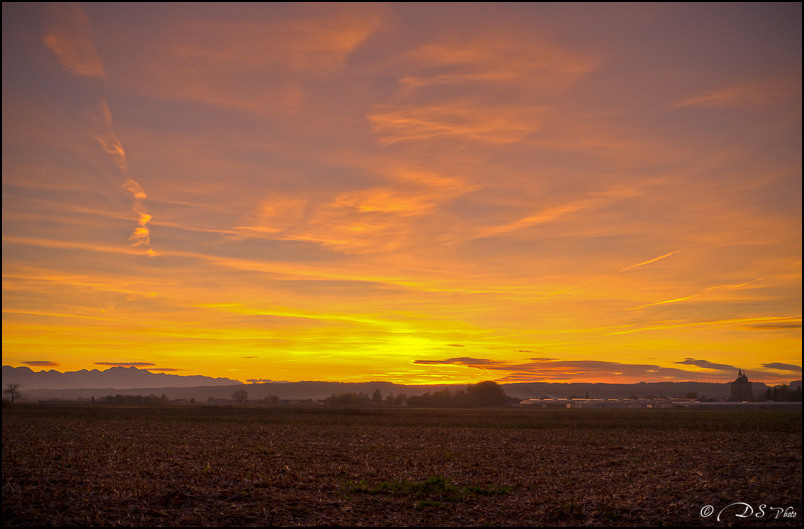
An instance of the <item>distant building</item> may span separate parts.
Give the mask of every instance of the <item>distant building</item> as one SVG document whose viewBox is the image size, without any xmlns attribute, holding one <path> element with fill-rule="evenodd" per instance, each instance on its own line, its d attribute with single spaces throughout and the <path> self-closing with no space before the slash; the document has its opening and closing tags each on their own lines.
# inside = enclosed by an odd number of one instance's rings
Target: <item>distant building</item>
<svg viewBox="0 0 804 529">
<path fill-rule="evenodd" d="M 752 385 L 748 380 L 747 375 L 740 370 L 738 370 L 738 375 L 735 381 L 730 383 L 730 395 L 729 400 L 734 401 L 748 401 L 753 399 Z"/>
</svg>

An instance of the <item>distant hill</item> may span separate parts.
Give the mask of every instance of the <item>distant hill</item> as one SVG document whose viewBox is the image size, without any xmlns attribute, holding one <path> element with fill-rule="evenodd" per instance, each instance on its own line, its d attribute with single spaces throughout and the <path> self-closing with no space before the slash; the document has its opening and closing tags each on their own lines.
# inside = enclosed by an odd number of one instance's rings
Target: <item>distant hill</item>
<svg viewBox="0 0 804 529">
<path fill-rule="evenodd" d="M 166 395 L 171 399 L 194 399 L 198 402 L 206 402 L 208 398 L 230 399 L 236 389 L 246 389 L 249 399 L 262 399 L 269 395 L 275 395 L 282 399 L 298 400 L 309 399 L 317 400 L 344 393 L 366 393 L 370 395 L 378 389 L 385 398 L 388 394 L 413 396 L 445 389 L 453 391 L 466 389 L 467 384 L 404 385 L 381 381 L 353 383 L 317 381 L 283 382 L 244 384 L 237 380 L 199 376 L 187 376 L 150 373 L 144 369 L 115 367 L 103 371 L 91 370 L 61 373 L 55 370 L 35 372 L 26 367 L 15 368 L 3 365 L 2 374 L 3 387 L 10 382 L 18 382 L 24 400 L 69 399 L 99 398 L 116 394 L 137 395 Z M 605 398 L 648 397 L 684 397 L 691 392 L 700 397 L 720 399 L 728 398 L 730 390 L 728 383 L 689 382 L 666 382 L 627 384 L 593 383 L 549 383 L 533 382 L 501 384 L 507 395 L 521 399 L 548 397 L 564 398 L 575 397 Z M 753 382 L 753 392 L 758 397 L 763 396 L 768 388 L 763 382 Z M 789 383 L 791 389 L 800 386 L 801 380 Z"/>
<path fill-rule="evenodd" d="M 67 389 L 106 388 L 117 389 L 167 387 L 214 386 L 238 384 L 242 384 L 240 381 L 226 378 L 215 378 L 197 375 L 187 376 L 170 374 L 156 373 L 134 367 L 114 367 L 104 370 L 93 369 L 68 372 L 63 373 L 55 370 L 45 370 L 36 372 L 27 367 L 20 367 L 2 366 L 2 382 L 4 387 L 9 383 L 19 383 L 22 390 L 45 389 L 63 390 Z"/>
</svg>

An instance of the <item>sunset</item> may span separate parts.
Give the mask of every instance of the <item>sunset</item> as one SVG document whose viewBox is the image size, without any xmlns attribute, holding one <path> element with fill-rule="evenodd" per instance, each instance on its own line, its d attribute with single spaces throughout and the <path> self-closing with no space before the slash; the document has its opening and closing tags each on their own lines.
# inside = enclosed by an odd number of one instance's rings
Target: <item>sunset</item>
<svg viewBox="0 0 804 529">
<path fill-rule="evenodd" d="M 281 3 L 233 4 L 110 3 L 64 4 L 3 3 L 3 365 L 61 372 L 132 366 L 158 373 L 223 377 L 241 381 L 383 381 L 401 384 L 457 384 L 531 382 L 729 382 L 744 370 L 752 381 L 779 384 L 801 379 L 802 206 L 801 121 L 801 4 Z"/>
</svg>

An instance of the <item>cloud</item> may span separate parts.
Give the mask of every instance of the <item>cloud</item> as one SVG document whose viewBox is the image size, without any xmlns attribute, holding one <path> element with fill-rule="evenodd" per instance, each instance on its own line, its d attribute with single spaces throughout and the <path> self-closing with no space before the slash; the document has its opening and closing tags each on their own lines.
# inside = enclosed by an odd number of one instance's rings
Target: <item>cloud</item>
<svg viewBox="0 0 804 529">
<path fill-rule="evenodd" d="M 710 362 L 706 360 L 698 360 L 691 358 L 687 358 L 683 361 L 677 361 L 673 363 L 677 364 L 694 365 L 703 368 L 717 370 L 732 371 L 736 369 L 734 366 L 726 364 L 718 364 Z"/>
<path fill-rule="evenodd" d="M 437 105 L 401 105 L 395 104 L 377 105 L 366 117 L 372 124 L 371 131 L 379 136 L 379 143 L 384 146 L 400 142 L 449 139 L 497 144 L 507 144 L 521 141 L 541 128 L 542 112 L 539 108 L 528 106 L 489 106 L 466 100 L 445 102 Z"/>
<path fill-rule="evenodd" d="M 125 367 L 152 366 L 157 365 L 149 362 L 94 362 L 95 365 L 103 365 Z"/>
<path fill-rule="evenodd" d="M 485 237 L 494 236 L 530 227 L 544 223 L 552 222 L 571 214 L 586 209 L 591 205 L 591 201 L 587 200 L 581 200 L 570 203 L 546 208 L 533 215 L 520 219 L 505 225 L 490 227 L 480 231 L 479 237 Z"/>
<path fill-rule="evenodd" d="M 148 248 L 147 254 L 154 257 L 155 253 L 150 247 L 150 231 L 147 225 L 152 218 L 144 206 L 144 200 L 148 198 L 140 184 L 131 178 L 125 151 L 121 142 L 113 131 L 111 113 L 105 99 L 100 102 L 100 112 L 104 131 L 95 136 L 105 152 L 111 157 L 114 164 L 125 179 L 123 186 L 132 196 L 134 200 L 132 207 L 133 211 L 138 214 L 138 225 L 129 237 L 134 246 L 144 246 Z"/>
<path fill-rule="evenodd" d="M 351 53 L 381 25 L 383 8 L 376 6 L 321 5 L 315 6 L 307 5 L 286 11 L 287 16 L 279 17 L 269 11 L 263 13 L 253 12 L 249 19 L 232 19 L 226 16 L 217 19 L 197 20 L 190 19 L 181 21 L 173 28 L 166 58 L 176 61 L 175 65 L 183 68 L 177 74 L 189 73 L 188 68 L 195 68 L 199 74 L 202 68 L 214 67 L 218 72 L 256 71 L 263 70 L 273 63 L 299 70 L 330 71 L 340 68 Z"/>
<path fill-rule="evenodd" d="M 771 103 L 782 97 L 801 96 L 800 80 L 796 81 L 791 79 L 770 79 L 772 80 L 750 81 L 741 82 L 720 88 L 708 91 L 680 100 L 674 104 L 672 108 L 697 107 L 749 106 L 763 105 Z"/>
<path fill-rule="evenodd" d="M 379 174 L 370 173 L 373 178 L 382 182 L 378 185 L 340 192 L 328 197 L 303 197 L 285 193 L 270 192 L 258 205 L 255 212 L 244 217 L 242 225 L 236 227 L 244 237 L 254 236 L 286 241 L 306 241 L 321 244 L 342 253 L 361 254 L 381 253 L 399 249 L 416 242 L 417 235 L 414 231 L 414 224 L 425 218 L 439 215 L 439 209 L 452 200 L 478 187 L 460 179 L 428 171 L 419 171 L 401 167 L 382 169 Z"/>
<path fill-rule="evenodd" d="M 49 19 L 45 26 L 42 38 L 47 47 L 55 54 L 63 68 L 71 74 L 82 76 L 102 77 L 106 76 L 103 66 L 94 44 L 90 22 L 80 5 L 76 3 L 48 3 L 46 10 Z M 143 245 L 148 248 L 146 253 L 152 257 L 156 254 L 150 247 L 150 233 L 147 225 L 152 217 L 144 208 L 143 201 L 147 197 L 141 186 L 130 177 L 126 154 L 122 144 L 112 129 L 112 116 L 106 100 L 101 100 L 99 115 L 102 130 L 94 135 L 104 150 L 111 158 L 113 163 L 125 178 L 124 188 L 132 194 L 134 201 L 132 208 L 138 216 L 138 225 L 129 237 L 135 246 Z"/>
<path fill-rule="evenodd" d="M 194 101 L 264 116 L 294 116 L 313 102 L 311 87 L 346 67 L 352 54 L 370 37 L 382 28 L 388 8 L 379 4 L 341 4 L 331 3 L 299 4 L 254 6 L 243 10 L 213 6 L 185 16 L 171 24 L 158 24 L 151 27 L 148 38 L 119 43 L 118 51 L 127 67 L 114 71 L 115 84 L 142 95 L 162 100 Z"/>
<path fill-rule="evenodd" d="M 800 318 L 796 321 L 794 318 L 793 321 L 782 321 L 775 323 L 768 323 L 764 324 L 762 323 L 744 326 L 746 329 L 758 331 L 775 331 L 784 330 L 801 329 L 802 325 Z"/>
<path fill-rule="evenodd" d="M 61 365 L 57 362 L 51 361 L 22 361 L 21 363 L 25 365 L 30 366 L 41 367 L 56 366 Z"/>
<path fill-rule="evenodd" d="M 102 77 L 106 76 L 102 62 L 95 47 L 92 34 L 91 24 L 83 9 L 79 3 L 60 3 L 52 2 L 47 4 L 46 9 L 47 19 L 42 37 L 43 42 L 56 56 L 62 67 L 71 74 L 81 76 Z"/>
<path fill-rule="evenodd" d="M 432 365 L 445 364 L 454 364 L 468 366 L 492 366 L 506 363 L 502 362 L 485 359 L 480 359 L 468 357 L 459 357 L 457 358 L 453 358 L 442 360 L 414 360 L 414 364 Z"/>
<path fill-rule="evenodd" d="M 603 380 L 615 383 L 631 383 L 639 381 L 685 381 L 706 379 L 727 381 L 732 379 L 732 371 L 736 369 L 730 366 L 691 359 L 675 363 L 711 366 L 719 366 L 709 368 L 724 371 L 724 373 L 714 373 L 703 376 L 701 372 L 660 366 L 652 364 L 633 364 L 609 361 L 587 360 L 559 360 L 551 358 L 531 358 L 529 362 L 519 363 L 467 357 L 460 357 L 441 360 L 415 360 L 413 364 L 424 365 L 457 365 L 466 367 L 497 372 L 501 375 L 499 380 L 508 382 L 521 381 L 533 381 L 596 382 Z"/>
<path fill-rule="evenodd" d="M 564 89 L 584 75 L 597 67 L 598 60 L 588 53 L 582 55 L 563 46 L 541 38 L 542 32 L 521 29 L 508 25 L 503 29 L 490 25 L 463 35 L 455 35 L 461 30 L 453 26 L 431 41 L 415 48 L 400 58 L 405 73 L 398 81 L 406 88 L 417 89 L 443 85 L 455 85 L 461 87 L 496 83 L 508 86 L 524 86 L 532 89 L 547 90 Z"/>
<path fill-rule="evenodd" d="M 802 373 L 802 367 L 797 365 L 774 362 L 772 363 L 762 364 L 762 366 L 766 368 L 771 369 L 796 373 Z"/>
</svg>

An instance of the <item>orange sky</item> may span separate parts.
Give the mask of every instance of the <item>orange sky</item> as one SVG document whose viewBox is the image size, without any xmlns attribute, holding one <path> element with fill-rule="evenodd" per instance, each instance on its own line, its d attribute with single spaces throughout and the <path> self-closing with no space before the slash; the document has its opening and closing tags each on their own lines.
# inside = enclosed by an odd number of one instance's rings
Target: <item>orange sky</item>
<svg viewBox="0 0 804 529">
<path fill-rule="evenodd" d="M 156 371 L 251 380 L 385 380 L 402 383 L 547 381 L 570 382 L 728 381 L 742 368 L 752 380 L 778 383 L 801 379 L 801 4 L 162 4 L 3 4 L 3 365 L 67 371 L 131 364 Z"/>
</svg>

